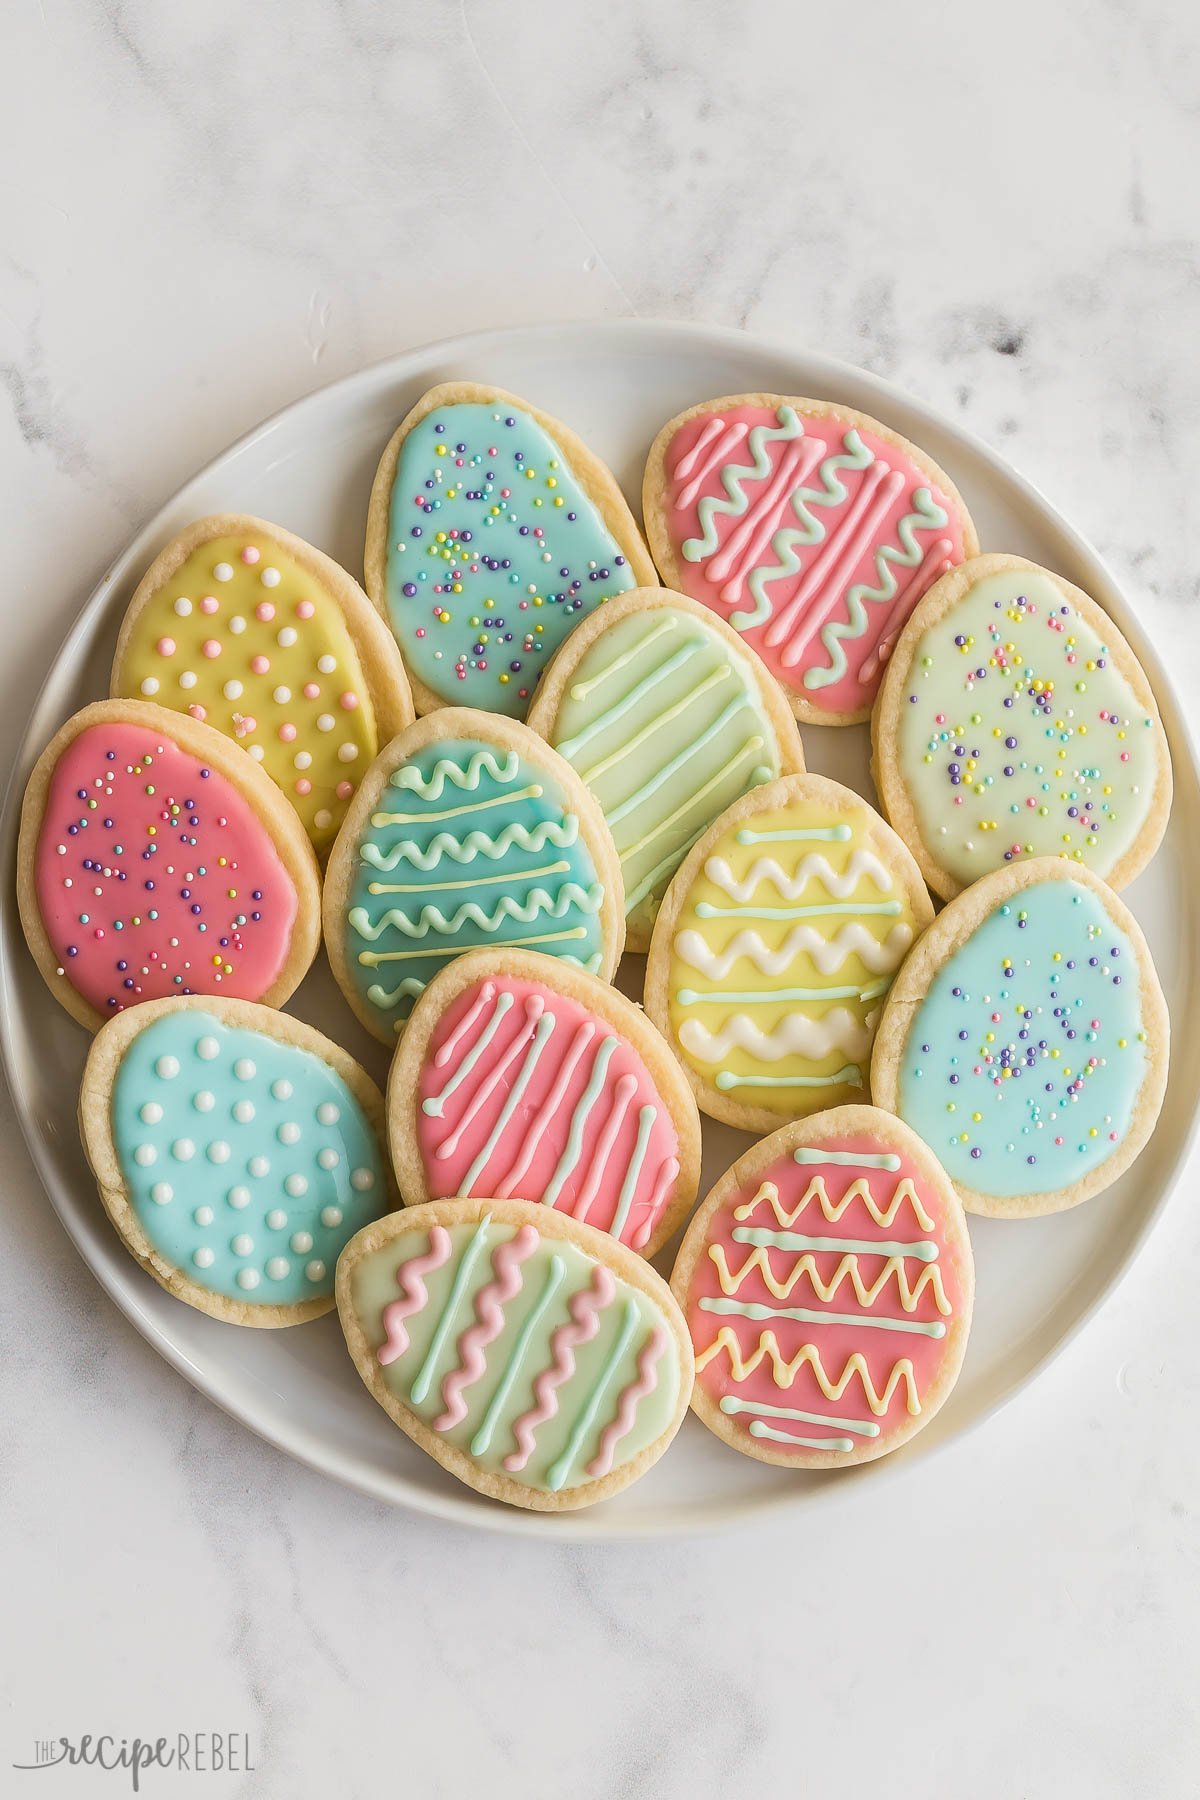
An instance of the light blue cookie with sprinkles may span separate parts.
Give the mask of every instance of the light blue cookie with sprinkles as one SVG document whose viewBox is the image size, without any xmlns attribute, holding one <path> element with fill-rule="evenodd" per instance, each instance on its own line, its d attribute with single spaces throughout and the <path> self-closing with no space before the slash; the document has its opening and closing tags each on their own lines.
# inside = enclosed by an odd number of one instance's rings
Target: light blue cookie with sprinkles
<svg viewBox="0 0 1200 1800">
<path fill-rule="evenodd" d="M 625 942 L 624 893 L 618 853 L 598 803 L 566 760 L 523 724 L 474 709 L 441 709 L 404 730 L 376 759 L 361 782 L 330 855 L 323 894 L 323 929 L 331 968 L 351 1007 L 368 1030 L 390 1045 L 402 1031 L 418 995 L 450 960 L 470 949 L 526 949 L 557 956 L 610 982 Z"/>
<path fill-rule="evenodd" d="M 656 574 L 636 523 L 611 471 L 564 425 L 502 389 L 470 382 L 441 383 L 423 396 L 389 441 L 374 479 L 368 518 L 364 573 L 368 593 L 392 627 L 408 671 L 418 712 L 458 704 L 523 719 L 542 670 L 571 630 L 613 594 L 656 583 Z"/>
<path fill-rule="evenodd" d="M 150 1002 L 116 1015 L 97 1034 L 85 1069 L 80 1098 L 81 1136 L 107 1212 L 129 1252 L 163 1288 L 196 1309 L 232 1323 L 271 1328 L 300 1323 L 332 1310 L 335 1264 L 348 1238 L 398 1203 L 383 1145 L 383 1099 L 354 1058 L 313 1028 L 271 1008 L 232 999 L 189 997 Z"/>
</svg>

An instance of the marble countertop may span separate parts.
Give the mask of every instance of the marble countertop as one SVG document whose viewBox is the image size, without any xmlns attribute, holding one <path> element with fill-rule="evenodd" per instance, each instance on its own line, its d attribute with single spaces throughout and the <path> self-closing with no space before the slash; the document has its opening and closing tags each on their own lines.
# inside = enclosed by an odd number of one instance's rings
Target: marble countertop
<svg viewBox="0 0 1200 1800">
<path fill-rule="evenodd" d="M 330 0 L 13 0 L 0 24 L 7 83 L 0 183 L 0 432 L 6 520 L 1 742 L 9 762 L 36 684 L 86 593 L 133 531 L 194 468 L 282 403 L 406 345 L 487 324 L 628 314 L 712 321 L 812 344 L 895 380 L 997 444 L 1099 546 L 1158 643 L 1184 697 L 1200 681 L 1196 169 L 1200 23 L 1176 4 L 908 8 L 867 0 L 851 9 L 695 0 L 685 10 L 617 0 L 602 8 Z M 127 1776 L 79 1768 L 10 1775 L 42 1736 L 248 1733 L 255 1772 L 206 1775 L 198 1792 L 259 1797 L 676 1796 L 778 1791 L 828 1800 L 905 1800 L 939 1786 L 975 1800 L 1110 1800 L 1194 1793 L 1198 1771 L 1196 1558 L 1200 1451 L 1194 1297 L 1200 1237 L 1189 1178 L 1119 1292 L 1047 1373 L 982 1431 L 875 1494 L 863 1483 L 843 1505 L 713 1540 L 587 1548 L 477 1535 L 368 1501 L 287 1460 L 225 1417 L 161 1362 L 101 1293 L 61 1232 L 4 1104 L 0 1135 L 0 1507 L 4 1522 L 0 1790 L 14 1794 L 128 1793 Z M 184 1791 L 179 1775 L 149 1772 L 143 1793 Z"/>
</svg>

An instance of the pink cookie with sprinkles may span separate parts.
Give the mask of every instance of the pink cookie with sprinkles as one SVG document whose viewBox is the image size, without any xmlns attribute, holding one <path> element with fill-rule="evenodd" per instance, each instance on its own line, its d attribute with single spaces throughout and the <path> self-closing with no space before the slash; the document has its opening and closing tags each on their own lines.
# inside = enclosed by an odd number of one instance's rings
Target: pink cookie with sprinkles
<svg viewBox="0 0 1200 1800">
<path fill-rule="evenodd" d="M 929 1423 L 950 1394 L 961 1368 L 972 1315 L 975 1270 L 963 1211 L 951 1181 L 923 1141 L 899 1120 L 871 1106 L 844 1106 L 783 1127 L 739 1159 L 706 1198 L 687 1231 L 672 1277 L 672 1289 L 687 1319 L 698 1373 L 691 1406 L 703 1423 L 731 1447 L 757 1460 L 801 1470 L 843 1468 L 878 1458 L 908 1441 Z"/>
<path fill-rule="evenodd" d="M 991 554 L 974 558 L 941 578 L 917 606 L 892 656 L 872 720 L 873 773 L 884 813 L 912 851 L 929 886 L 947 900 L 991 870 L 1049 854 L 1091 868 L 1115 890 L 1127 886 L 1155 854 L 1167 824 L 1172 796 L 1171 754 L 1150 683 L 1136 655 L 1111 619 L 1089 595 L 1052 572 L 1015 555 Z"/>
<path fill-rule="evenodd" d="M 140 582 L 122 624 L 112 668 L 111 693 L 116 698 L 149 699 L 221 730 L 259 763 L 294 807 L 319 854 L 328 851 L 361 777 L 380 749 L 415 717 L 404 668 L 391 635 L 358 584 L 331 559 L 289 532 L 248 515 L 210 516 L 189 526 L 165 547 Z"/>
<path fill-rule="evenodd" d="M 698 1110 L 688 1082 L 662 1039 L 639 1008 L 604 982 L 555 958 L 532 952 L 483 950 L 461 956 L 435 977 L 418 1000 L 392 1065 L 388 1091 L 388 1133 L 401 1190 L 409 1204 L 456 1196 L 491 1195 L 539 1201 L 597 1227 L 650 1257 L 674 1231 L 696 1200 L 701 1148 Z"/>
<path fill-rule="evenodd" d="M 35 765 L 24 798 L 18 848 L 18 903 L 27 941 L 49 988 L 68 1013 L 91 1030 L 138 1002 L 195 993 L 282 1005 L 308 971 L 320 939 L 320 882 L 315 856 L 297 816 L 265 774 L 221 733 L 198 721 L 146 702 L 112 700 L 88 706 L 65 723 Z"/>
<path fill-rule="evenodd" d="M 978 552 L 976 529 L 953 482 L 926 453 L 883 424 L 857 411 L 824 401 L 767 394 L 746 394 L 699 403 L 667 422 L 653 442 L 644 475 L 643 511 L 651 549 L 665 585 L 703 603 L 738 630 L 780 683 L 800 722 L 847 725 L 868 719 L 890 652 L 906 620 L 925 591 L 943 572 Z"/>
</svg>

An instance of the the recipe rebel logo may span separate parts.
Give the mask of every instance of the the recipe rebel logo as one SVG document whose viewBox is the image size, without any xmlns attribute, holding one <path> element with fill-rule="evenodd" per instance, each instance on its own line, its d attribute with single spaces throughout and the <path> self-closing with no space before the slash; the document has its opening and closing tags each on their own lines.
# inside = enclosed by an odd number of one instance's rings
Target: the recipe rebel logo
<svg viewBox="0 0 1200 1800">
<path fill-rule="evenodd" d="M 133 1793 L 141 1792 L 141 1777 L 150 1769 L 188 1773 L 255 1773 L 256 1765 L 248 1733 L 210 1731 L 147 1739 L 85 1734 L 73 1739 L 65 1736 L 36 1740 L 33 1760 L 13 1762 L 14 1771 L 33 1772 L 56 1767 L 82 1768 L 126 1773 Z"/>
</svg>

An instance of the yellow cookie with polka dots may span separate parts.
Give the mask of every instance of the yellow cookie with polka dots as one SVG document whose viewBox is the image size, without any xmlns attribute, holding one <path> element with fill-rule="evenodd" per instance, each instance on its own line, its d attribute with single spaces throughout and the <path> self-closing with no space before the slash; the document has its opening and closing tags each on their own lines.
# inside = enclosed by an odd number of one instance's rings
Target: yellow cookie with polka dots
<svg viewBox="0 0 1200 1800">
<path fill-rule="evenodd" d="M 115 653 L 110 691 L 113 698 L 148 699 L 208 724 L 240 744 L 276 783 L 295 808 L 319 855 L 330 847 L 361 777 L 380 749 L 415 718 L 410 690 L 399 652 L 386 626 L 356 582 L 330 558 L 282 528 L 245 515 L 217 515 L 197 521 L 168 543 L 142 579 L 126 612 Z"/>
</svg>

